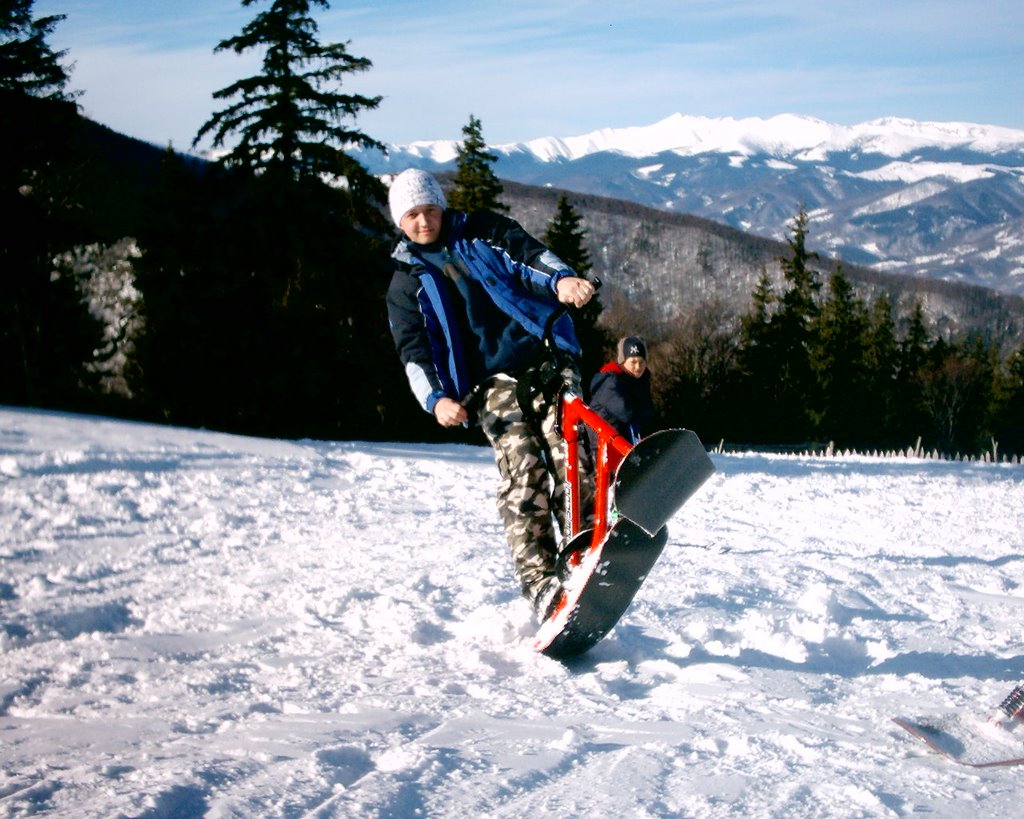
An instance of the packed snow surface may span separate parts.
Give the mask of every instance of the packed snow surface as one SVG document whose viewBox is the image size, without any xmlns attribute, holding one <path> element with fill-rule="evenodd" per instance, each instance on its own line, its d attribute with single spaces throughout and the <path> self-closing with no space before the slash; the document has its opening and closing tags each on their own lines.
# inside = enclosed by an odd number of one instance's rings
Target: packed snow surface
<svg viewBox="0 0 1024 819">
<path fill-rule="evenodd" d="M 488 449 L 463 446 L 269 440 L 0 407 L 0 815 L 124 816 L 571 817 L 1020 816 L 1021 768 L 969 769 L 937 756 L 889 720 L 896 714 L 987 712 L 1023 677 L 1024 466 L 890 459 L 714 455 L 717 472 L 670 523 L 669 546 L 620 624 L 587 655 L 565 664 L 530 651 L 531 613 L 516 589 L 492 497 L 497 474 Z"/>
</svg>

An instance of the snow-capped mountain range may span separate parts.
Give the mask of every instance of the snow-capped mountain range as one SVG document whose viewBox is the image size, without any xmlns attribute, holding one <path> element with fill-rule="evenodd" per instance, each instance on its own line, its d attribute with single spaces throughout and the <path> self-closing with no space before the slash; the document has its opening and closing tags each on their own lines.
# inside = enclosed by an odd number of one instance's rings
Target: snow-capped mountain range
<svg viewBox="0 0 1024 819">
<path fill-rule="evenodd" d="M 810 215 L 809 246 L 847 262 L 895 272 L 969 282 L 1024 296 L 1024 131 L 989 125 L 886 118 L 849 126 L 788 114 L 767 118 L 707 118 L 676 114 L 650 126 L 600 130 L 574 137 L 546 137 L 515 144 L 488 146 L 499 158 L 494 169 L 501 179 L 629 200 L 656 208 L 708 218 L 757 235 L 782 239 L 801 205 Z M 390 145 L 388 155 L 362 154 L 368 169 L 383 174 L 413 166 L 444 171 L 455 167 L 457 140 Z"/>
</svg>

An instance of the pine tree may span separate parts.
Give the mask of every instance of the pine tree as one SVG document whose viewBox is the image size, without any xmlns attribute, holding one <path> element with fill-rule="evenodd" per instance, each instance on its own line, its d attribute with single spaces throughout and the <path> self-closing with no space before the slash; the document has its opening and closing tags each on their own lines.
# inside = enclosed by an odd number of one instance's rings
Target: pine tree
<svg viewBox="0 0 1024 819">
<path fill-rule="evenodd" d="M 79 192 L 76 187 L 81 157 L 76 142 L 80 121 L 72 95 L 65 90 L 68 76 L 60 61 L 66 53 L 53 51 L 46 41 L 62 14 L 33 19 L 31 0 L 10 0 L 0 5 L 0 131 L 5 145 L 0 154 L 0 210 L 4 215 L 4 241 L 0 243 L 0 402 L 87 409 L 95 382 L 86 366 L 102 339 L 102 325 L 88 314 L 75 276 L 59 270 L 53 259 L 84 239 Z"/>
<path fill-rule="evenodd" d="M 891 449 L 906 444 L 897 434 L 896 381 L 899 364 L 899 354 L 891 303 L 883 296 L 876 299 L 872 307 L 865 335 L 865 373 L 867 380 L 866 392 L 871 396 L 864 424 L 872 433 L 871 445 Z"/>
<path fill-rule="evenodd" d="M 800 440 L 811 432 L 813 410 L 820 405 L 810 361 L 810 352 L 813 341 L 814 323 L 818 313 L 817 298 L 821 285 L 818 275 L 808 263 L 818 255 L 807 251 L 806 242 L 808 217 L 802 206 L 794 220 L 791 234 L 787 239 L 791 255 L 779 259 L 783 274 L 788 286 L 781 298 L 779 311 L 772 323 L 777 330 L 778 359 L 776 373 L 779 382 L 778 407 L 779 426 L 777 432 L 783 439 Z"/>
<path fill-rule="evenodd" d="M 786 238 L 791 256 L 779 258 L 783 274 L 789 286 L 782 300 L 783 311 L 791 311 L 806 322 L 812 318 L 816 310 L 815 298 L 822 287 L 817 274 L 808 263 L 819 258 L 818 254 L 807 250 L 806 241 L 808 230 L 808 215 L 802 206 L 792 224 L 791 235 Z"/>
<path fill-rule="evenodd" d="M 236 101 L 213 115 L 200 129 L 192 146 L 211 134 L 213 147 L 222 147 L 230 136 L 237 135 L 238 141 L 219 161 L 227 167 L 241 167 L 294 180 L 317 179 L 324 175 L 345 181 L 357 203 L 365 199 L 384 201 L 384 187 L 344 150 L 347 145 L 384 150 L 384 146 L 353 126 L 344 124 L 364 110 L 376 109 L 382 98 L 343 93 L 336 90 L 347 75 L 368 70 L 373 65 L 368 59 L 349 55 L 346 43 L 321 44 L 317 38 L 318 26 L 310 14 L 311 5 L 329 9 L 328 0 L 272 0 L 270 9 L 260 13 L 244 27 L 240 35 L 219 42 L 214 51 L 230 50 L 240 54 L 252 49 L 263 51 L 262 73 L 238 81 L 214 93 L 215 99 Z M 243 6 L 251 6 L 266 0 L 241 0 Z"/>
<path fill-rule="evenodd" d="M 582 220 L 565 194 L 561 193 L 558 199 L 555 216 L 547 227 L 542 240 L 552 252 L 565 262 L 580 276 L 585 276 L 593 268 L 584 242 L 587 233 L 582 227 Z"/>
<path fill-rule="evenodd" d="M 582 226 L 582 219 L 570 202 L 565 194 L 560 194 L 555 215 L 547 227 L 543 236 L 544 244 L 582 278 L 593 268 L 585 245 L 586 231 Z M 575 311 L 572 316 L 578 339 L 583 351 L 581 368 L 584 386 L 588 384 L 591 378 L 603 364 L 606 352 L 614 343 L 609 333 L 596 325 L 604 308 L 600 299 L 600 292 L 596 292 L 587 305 Z"/>
<path fill-rule="evenodd" d="M 753 441 L 802 442 L 813 432 L 813 419 L 820 410 L 816 378 L 810 361 L 818 312 L 817 298 L 820 285 L 817 274 L 808 263 L 818 256 L 806 250 L 807 216 L 802 207 L 794 220 L 791 235 L 787 239 L 791 254 L 779 259 L 786 287 L 781 295 L 775 294 L 767 271 L 763 271 L 754 292 L 751 312 L 741 318 L 737 396 L 750 411 L 740 419 L 739 429 Z"/>
<path fill-rule="evenodd" d="M 918 438 L 924 439 L 929 433 L 929 418 L 924 406 L 923 383 L 925 368 L 929 360 L 929 352 L 933 344 L 928 330 L 923 307 L 920 302 L 916 302 L 912 311 L 907 330 L 899 345 L 895 390 L 895 408 L 894 431 L 904 446 L 915 444 Z"/>
<path fill-rule="evenodd" d="M 1004 455 L 1016 454 L 1024 457 L 1024 343 L 1004 363 L 998 372 L 994 394 L 992 433 L 999 446 L 1000 453 Z"/>
<path fill-rule="evenodd" d="M 900 373 L 905 379 L 913 378 L 920 368 L 924 366 L 928 359 L 928 352 L 933 343 L 928 330 L 923 305 L 916 301 L 910 317 L 907 331 L 900 345 Z"/>
<path fill-rule="evenodd" d="M 37 98 L 65 100 L 71 98 L 65 89 L 69 78 L 67 71 L 60 62 L 66 55 L 66 51 L 53 51 L 46 41 L 57 24 L 65 19 L 65 15 L 53 15 L 32 19 L 33 0 L 5 0 L 0 6 L 0 91 L 16 90 Z"/>
<path fill-rule="evenodd" d="M 776 373 L 779 354 L 775 318 L 778 312 L 779 300 L 767 271 L 763 269 L 753 292 L 751 310 L 740 319 L 740 335 L 738 355 L 737 382 L 734 386 L 736 419 L 732 434 L 751 441 L 764 441 L 771 440 L 778 422 L 778 391 L 779 383 Z"/>
<path fill-rule="evenodd" d="M 750 312 L 741 321 L 741 346 L 751 350 L 763 346 L 767 340 L 767 332 L 777 308 L 773 307 L 778 301 L 771 280 L 766 270 L 762 270 L 752 295 L 753 306 Z"/>
<path fill-rule="evenodd" d="M 139 281 L 148 313 L 146 333 L 139 343 L 139 370 L 151 409 L 175 420 L 259 434 L 328 437 L 381 437 L 383 422 L 397 416 L 386 405 L 403 373 L 395 366 L 384 308 L 386 252 L 374 236 L 385 233 L 377 202 L 383 200 L 383 185 L 342 152 L 345 144 L 378 145 L 353 127 L 341 127 L 340 120 L 375 106 L 379 98 L 340 95 L 328 87 L 349 71 L 367 69 L 370 62 L 348 56 L 344 46 L 320 46 L 309 7 L 327 7 L 325 0 L 275 0 L 236 37 L 222 42 L 218 49 L 264 49 L 263 73 L 218 92 L 219 97 L 241 99 L 206 123 L 197 139 L 210 132 L 220 142 L 233 133 L 241 136 L 238 145 L 197 180 L 182 179 L 183 168 L 169 166 L 165 182 L 184 196 L 172 193 L 154 202 L 143 244 Z"/>
<path fill-rule="evenodd" d="M 0 131 L 3 135 L 4 149 L 0 153 L 0 182 L 4 196 L 16 195 L 33 200 L 39 208 L 51 215 L 68 204 L 67 188 L 54 170 L 70 152 L 77 111 L 72 101 L 75 95 L 67 92 L 68 73 L 60 62 L 66 55 L 65 51 L 54 52 L 45 41 L 64 14 L 32 19 L 32 0 L 5 0 L 0 6 Z"/>
<path fill-rule="evenodd" d="M 868 445 L 873 431 L 866 424 L 873 399 L 869 393 L 866 363 L 866 335 L 869 324 L 867 311 L 862 301 L 857 298 L 850 283 L 838 266 L 831 276 L 828 295 L 818 312 L 811 336 L 811 367 L 816 377 L 820 406 L 816 416 L 817 433 L 843 447 Z"/>
<path fill-rule="evenodd" d="M 487 210 L 491 211 L 508 212 L 508 207 L 499 201 L 503 188 L 491 167 L 498 159 L 497 155 L 487 151 L 485 142 L 483 138 L 480 120 L 470 114 L 469 123 L 461 129 L 465 140 L 457 149 L 457 169 L 454 179 L 454 186 L 448 197 L 449 205 L 453 208 L 468 213 Z"/>
</svg>

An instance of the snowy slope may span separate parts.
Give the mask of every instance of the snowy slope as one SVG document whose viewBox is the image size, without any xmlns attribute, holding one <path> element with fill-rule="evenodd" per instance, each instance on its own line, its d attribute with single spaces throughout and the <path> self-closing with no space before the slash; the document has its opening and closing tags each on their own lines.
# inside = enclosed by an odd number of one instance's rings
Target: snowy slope
<svg viewBox="0 0 1024 819">
<path fill-rule="evenodd" d="M 1024 467 L 897 460 L 836 460 L 748 455 L 714 456 L 718 471 L 671 524 L 667 551 L 619 627 L 589 654 L 567 666 L 529 651 L 530 614 L 514 587 L 492 499 L 495 471 L 489 451 L 472 447 L 275 441 L 0 407 L 0 816 L 631 816 L 1017 816 L 1020 808 L 1020 769 L 968 770 L 933 756 L 888 721 L 893 713 L 989 708 L 1023 676 Z"/>
</svg>

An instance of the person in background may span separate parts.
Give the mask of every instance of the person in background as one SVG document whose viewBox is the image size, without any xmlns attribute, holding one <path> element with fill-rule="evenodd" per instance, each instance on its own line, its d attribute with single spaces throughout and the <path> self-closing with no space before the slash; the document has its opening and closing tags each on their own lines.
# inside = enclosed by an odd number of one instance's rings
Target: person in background
<svg viewBox="0 0 1024 819">
<path fill-rule="evenodd" d="M 420 169 L 408 169 L 392 180 L 388 207 L 401 235 L 392 255 L 395 267 L 387 296 L 388 315 L 394 342 L 414 395 L 441 426 L 478 424 L 494 449 L 500 476 L 498 505 L 520 587 L 542 621 L 557 605 L 564 594 L 556 566 L 559 548 L 556 530 L 564 531 L 564 452 L 556 421 L 560 392 L 564 385 L 578 391 L 580 346 L 565 306 L 583 307 L 596 289 L 512 219 L 492 212 L 463 213 L 449 208 L 436 178 Z"/>
<path fill-rule="evenodd" d="M 628 336 L 618 340 L 616 361 L 607 363 L 591 380 L 589 406 L 609 423 L 627 440 L 633 444 L 652 431 L 657 418 L 651 395 L 650 372 L 647 366 L 647 349 L 644 340 L 638 336 Z"/>
</svg>

